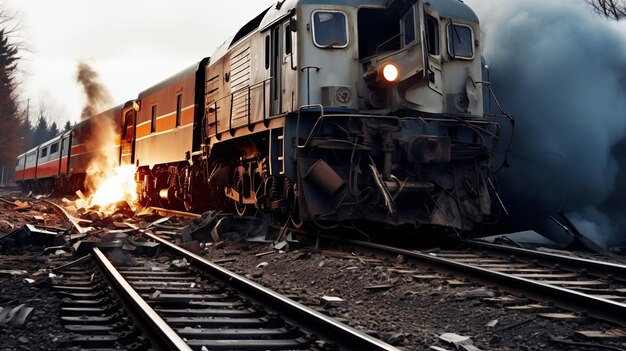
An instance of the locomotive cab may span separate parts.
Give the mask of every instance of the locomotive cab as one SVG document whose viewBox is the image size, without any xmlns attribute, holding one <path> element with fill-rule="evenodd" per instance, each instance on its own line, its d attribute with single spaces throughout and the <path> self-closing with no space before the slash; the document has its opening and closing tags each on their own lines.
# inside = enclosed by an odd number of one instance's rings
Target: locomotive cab
<svg viewBox="0 0 626 351">
<path fill-rule="evenodd" d="M 362 67 L 364 84 L 359 87 L 360 96 L 364 96 L 359 107 L 366 110 L 399 111 L 416 111 L 440 114 L 457 114 L 479 117 L 483 115 L 482 88 L 477 82 L 482 80 L 480 57 L 477 53 L 479 42 L 475 33 L 480 33 L 477 18 L 471 9 L 457 0 L 444 0 L 425 2 L 417 0 L 406 5 L 401 1 L 392 1 L 385 11 L 378 11 L 377 16 L 388 22 L 396 21 L 396 32 L 376 46 L 366 42 L 371 39 L 367 36 L 361 36 L 360 46 L 376 49 L 362 52 L 360 62 Z"/>
</svg>

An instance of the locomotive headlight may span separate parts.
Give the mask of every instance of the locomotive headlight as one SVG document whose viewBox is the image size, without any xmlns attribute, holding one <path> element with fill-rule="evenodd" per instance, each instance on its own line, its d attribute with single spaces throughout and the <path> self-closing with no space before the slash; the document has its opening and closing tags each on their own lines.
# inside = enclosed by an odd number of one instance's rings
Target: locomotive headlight
<svg viewBox="0 0 626 351">
<path fill-rule="evenodd" d="M 382 70 L 383 76 L 384 79 L 388 82 L 393 82 L 397 80 L 399 76 L 399 71 L 397 67 L 393 64 L 389 63 L 384 65 Z"/>
</svg>

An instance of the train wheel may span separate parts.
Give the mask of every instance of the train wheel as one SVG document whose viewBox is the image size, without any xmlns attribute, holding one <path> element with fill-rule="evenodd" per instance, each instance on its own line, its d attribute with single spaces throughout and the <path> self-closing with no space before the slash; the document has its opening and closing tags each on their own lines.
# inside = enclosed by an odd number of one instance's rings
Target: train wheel
<svg viewBox="0 0 626 351">
<path fill-rule="evenodd" d="M 238 192 L 239 196 L 239 200 L 234 200 L 234 207 L 236 212 L 238 216 L 244 216 L 248 207 L 243 202 L 244 186 L 244 182 L 242 178 L 236 170 L 233 179 L 233 188 Z"/>
</svg>

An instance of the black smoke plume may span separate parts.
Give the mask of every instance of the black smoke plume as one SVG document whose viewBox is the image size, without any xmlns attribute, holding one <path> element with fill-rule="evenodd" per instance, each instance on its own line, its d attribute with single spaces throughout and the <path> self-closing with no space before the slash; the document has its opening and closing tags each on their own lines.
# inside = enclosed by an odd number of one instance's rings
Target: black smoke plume
<svg viewBox="0 0 626 351">
<path fill-rule="evenodd" d="M 490 68 L 490 77 L 495 91 L 506 110 L 516 116 L 517 121 L 512 152 L 509 159 L 511 167 L 502 171 L 498 176 L 505 201 L 512 213 L 511 219 L 518 229 L 533 228 L 545 233 L 552 229 L 548 216 L 564 212 L 570 214 L 581 230 L 603 245 L 615 245 L 626 240 L 626 101 L 626 23 L 615 23 L 596 15 L 582 0 L 467 0 L 481 19 L 484 43 L 484 55 Z"/>
<path fill-rule="evenodd" d="M 81 120 L 84 120 L 100 112 L 101 112 L 111 104 L 111 96 L 105 87 L 100 83 L 98 74 L 90 65 L 85 62 L 79 62 L 78 64 L 76 78 L 77 83 L 83 88 L 83 91 L 87 100 L 83 108 L 81 115 Z"/>
</svg>

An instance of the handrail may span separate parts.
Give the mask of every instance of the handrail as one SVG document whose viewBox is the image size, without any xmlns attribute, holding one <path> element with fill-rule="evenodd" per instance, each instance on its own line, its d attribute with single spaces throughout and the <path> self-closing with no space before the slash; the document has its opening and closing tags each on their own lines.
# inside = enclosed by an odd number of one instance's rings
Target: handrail
<svg viewBox="0 0 626 351">
<path fill-rule="evenodd" d="M 296 125 L 296 134 L 295 132 L 296 148 L 298 149 L 302 149 L 306 147 L 312 135 L 318 124 L 325 116 L 324 111 L 324 107 L 320 104 L 315 104 L 313 105 L 304 105 L 299 108 L 298 113 Z M 301 112 L 305 109 L 312 108 L 315 107 L 319 107 L 321 113 L 310 132 L 305 142 L 302 146 L 299 142 L 299 136 L 300 124 Z"/>
<path fill-rule="evenodd" d="M 301 68 L 301 70 L 303 73 L 305 69 L 307 73 L 307 105 L 304 106 L 306 106 L 310 105 L 310 70 L 313 69 L 315 69 L 317 73 L 318 72 L 322 69 L 321 68 L 316 66 L 305 66 Z"/>
</svg>

